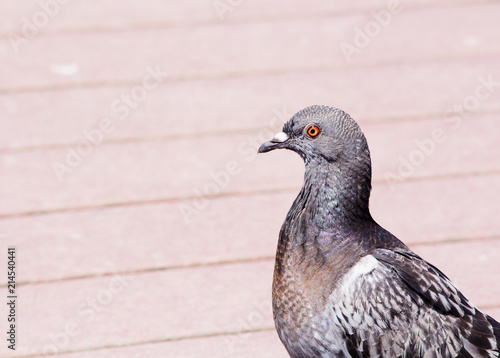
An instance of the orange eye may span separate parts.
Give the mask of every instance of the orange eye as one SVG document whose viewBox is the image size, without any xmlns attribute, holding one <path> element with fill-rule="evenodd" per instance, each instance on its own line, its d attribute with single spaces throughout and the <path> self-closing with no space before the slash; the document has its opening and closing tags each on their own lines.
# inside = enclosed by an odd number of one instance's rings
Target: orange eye
<svg viewBox="0 0 500 358">
<path fill-rule="evenodd" d="M 308 136 L 312 138 L 316 137 L 320 134 L 320 130 L 318 126 L 314 125 L 310 125 L 306 128 L 306 132 Z"/>
</svg>

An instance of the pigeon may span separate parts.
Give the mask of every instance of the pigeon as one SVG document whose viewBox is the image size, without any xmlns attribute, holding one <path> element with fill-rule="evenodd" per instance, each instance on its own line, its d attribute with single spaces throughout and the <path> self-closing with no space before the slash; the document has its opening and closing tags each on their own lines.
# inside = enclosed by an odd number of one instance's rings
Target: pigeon
<svg viewBox="0 0 500 358">
<path fill-rule="evenodd" d="M 369 210 L 369 200 L 371 189 L 371 157 L 366 138 L 357 123 L 345 112 L 337 108 L 325 106 L 311 106 L 296 113 L 284 126 L 282 131 L 259 148 L 259 154 L 282 148 L 294 151 L 302 157 L 305 163 L 304 184 L 286 217 L 279 234 L 273 281 L 273 311 L 276 330 L 291 358 L 339 357 L 499 357 L 500 339 L 500 324 L 474 306 L 440 270 L 414 253 L 401 241 L 374 221 Z"/>
</svg>

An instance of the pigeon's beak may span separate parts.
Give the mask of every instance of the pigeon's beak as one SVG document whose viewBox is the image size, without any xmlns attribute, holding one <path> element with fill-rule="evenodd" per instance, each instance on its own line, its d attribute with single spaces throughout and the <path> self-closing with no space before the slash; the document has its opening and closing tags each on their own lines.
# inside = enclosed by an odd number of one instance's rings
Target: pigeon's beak
<svg viewBox="0 0 500 358">
<path fill-rule="evenodd" d="M 272 139 L 266 142 L 261 145 L 258 151 L 258 153 L 265 153 L 275 149 L 281 148 L 285 147 L 283 145 L 289 138 L 289 136 L 284 132 L 280 132 Z"/>
</svg>

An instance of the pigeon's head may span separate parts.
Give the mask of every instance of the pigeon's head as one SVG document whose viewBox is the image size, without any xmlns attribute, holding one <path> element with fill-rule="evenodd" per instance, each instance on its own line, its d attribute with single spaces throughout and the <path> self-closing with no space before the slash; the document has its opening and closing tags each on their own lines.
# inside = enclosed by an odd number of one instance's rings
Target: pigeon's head
<svg viewBox="0 0 500 358">
<path fill-rule="evenodd" d="M 337 108 L 325 106 L 312 106 L 304 109 L 295 114 L 283 127 L 283 131 L 279 133 L 272 139 L 264 143 L 259 149 L 259 153 L 264 153 L 276 149 L 289 149 L 298 153 L 307 164 L 312 163 L 318 164 L 325 163 L 351 163 L 355 159 L 370 163 L 370 157 L 367 143 L 364 135 L 355 121 L 345 112 Z"/>
</svg>

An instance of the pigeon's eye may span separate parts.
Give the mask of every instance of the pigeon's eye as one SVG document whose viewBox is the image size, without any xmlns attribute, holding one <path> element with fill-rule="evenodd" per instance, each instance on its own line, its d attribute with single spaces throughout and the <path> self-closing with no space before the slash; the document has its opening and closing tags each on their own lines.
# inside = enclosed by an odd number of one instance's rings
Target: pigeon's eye
<svg viewBox="0 0 500 358">
<path fill-rule="evenodd" d="M 305 133 L 311 138 L 315 138 L 316 137 L 320 134 L 320 130 L 319 127 L 313 124 L 309 124 L 305 129 Z"/>
</svg>

